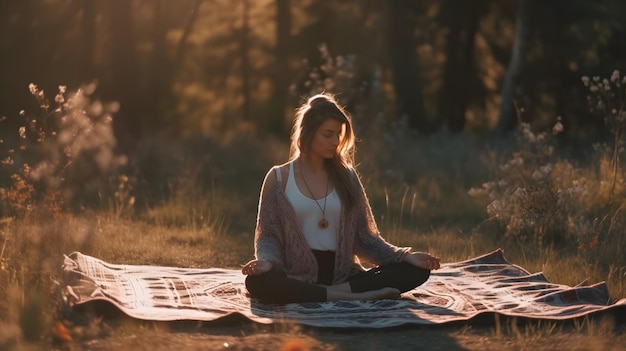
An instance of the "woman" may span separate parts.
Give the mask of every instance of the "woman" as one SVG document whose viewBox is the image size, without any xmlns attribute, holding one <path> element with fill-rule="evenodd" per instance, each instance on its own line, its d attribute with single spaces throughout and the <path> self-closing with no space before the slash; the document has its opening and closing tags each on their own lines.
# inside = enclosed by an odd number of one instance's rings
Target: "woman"
<svg viewBox="0 0 626 351">
<path fill-rule="evenodd" d="M 411 252 L 409 248 L 397 247 L 385 241 L 380 235 L 366 195 L 354 165 L 355 138 L 350 117 L 330 95 L 322 94 L 311 97 L 297 112 L 291 139 L 291 153 L 289 162 L 272 168 L 266 175 L 261 191 L 255 234 L 255 259 L 244 265 L 241 272 L 246 275 L 246 286 L 252 297 L 268 303 L 319 302 L 335 300 L 361 300 L 393 298 L 424 283 L 430 275 L 430 270 L 439 268 L 441 260 L 428 254 Z M 376 265 L 367 271 L 362 264 Z"/>
</svg>

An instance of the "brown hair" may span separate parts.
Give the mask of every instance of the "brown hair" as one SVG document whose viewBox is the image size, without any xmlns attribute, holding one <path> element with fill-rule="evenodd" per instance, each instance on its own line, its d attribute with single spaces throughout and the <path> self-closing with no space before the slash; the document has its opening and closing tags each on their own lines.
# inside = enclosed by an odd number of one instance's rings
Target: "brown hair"
<svg viewBox="0 0 626 351">
<path fill-rule="evenodd" d="M 334 158 L 326 159 L 325 163 L 330 179 L 334 185 L 342 202 L 346 208 L 351 208 L 355 202 L 355 189 L 350 178 L 352 173 L 356 174 L 354 168 L 355 136 L 350 115 L 339 105 L 332 95 L 326 94 L 318 94 L 309 98 L 296 112 L 294 124 L 291 136 L 290 161 L 294 160 L 309 147 L 315 133 L 320 126 L 328 119 L 333 119 L 342 123 L 341 137 Z"/>
</svg>

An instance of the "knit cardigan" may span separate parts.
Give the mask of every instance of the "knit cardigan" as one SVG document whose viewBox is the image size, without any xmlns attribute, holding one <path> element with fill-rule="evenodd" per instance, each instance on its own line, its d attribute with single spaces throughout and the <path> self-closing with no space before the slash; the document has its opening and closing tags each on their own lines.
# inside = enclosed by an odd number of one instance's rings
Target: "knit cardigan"
<svg viewBox="0 0 626 351">
<path fill-rule="evenodd" d="M 264 181 L 259 202 L 255 234 L 255 259 L 269 260 L 277 268 L 281 269 L 290 277 L 316 284 L 318 272 L 318 265 L 315 257 L 308 245 L 301 228 L 298 224 L 295 211 L 284 193 L 281 182 L 276 181 L 271 189 L 266 189 L 268 176 L 276 177 L 275 172 L 280 172 L 279 166 L 274 166 L 268 173 Z M 352 172 L 352 179 L 357 195 L 356 202 L 352 209 L 346 210 L 343 205 L 337 236 L 333 284 L 343 283 L 352 275 L 365 270 L 362 264 L 382 265 L 401 261 L 406 254 L 410 252 L 411 247 L 397 247 L 385 241 L 378 229 L 362 184 L 356 173 Z"/>
</svg>

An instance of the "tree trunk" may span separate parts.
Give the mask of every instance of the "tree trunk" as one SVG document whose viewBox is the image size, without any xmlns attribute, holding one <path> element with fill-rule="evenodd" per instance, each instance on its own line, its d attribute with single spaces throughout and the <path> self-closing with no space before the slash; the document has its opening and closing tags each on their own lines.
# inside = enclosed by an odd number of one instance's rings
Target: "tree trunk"
<svg viewBox="0 0 626 351">
<path fill-rule="evenodd" d="M 251 83 L 249 58 L 250 42 L 249 38 L 250 32 L 249 23 L 250 7 L 249 0 L 243 0 L 242 26 L 240 44 L 241 79 L 242 79 L 243 109 L 243 118 L 246 122 L 251 120 L 251 94 L 250 87 Z"/>
<path fill-rule="evenodd" d="M 81 35 L 81 60 L 80 64 L 81 70 L 79 79 L 82 81 L 89 81 L 95 78 L 95 74 L 93 69 L 94 61 L 95 26 L 97 10 L 97 0 L 83 0 L 82 32 Z"/>
<path fill-rule="evenodd" d="M 443 4 L 443 24 L 449 28 L 446 45 L 446 60 L 443 77 L 443 85 L 439 97 L 439 104 L 438 109 L 440 118 L 447 122 L 448 129 L 452 132 L 459 132 L 463 130 L 466 122 L 465 115 L 470 97 L 471 87 L 477 84 L 474 62 L 474 49 L 475 37 L 485 5 L 485 1 L 461 2 L 453 0 L 448 0 Z"/>
<path fill-rule="evenodd" d="M 273 77 L 274 87 L 270 101 L 270 120 L 268 124 L 269 131 L 276 135 L 282 135 L 286 132 L 285 119 L 287 104 L 288 89 L 291 77 L 290 75 L 289 64 L 291 37 L 291 9 L 290 0 L 276 0 L 276 37 L 275 58 L 273 70 Z"/>
<path fill-rule="evenodd" d="M 167 90 L 170 81 L 172 69 L 168 63 L 165 38 L 167 31 L 167 26 L 165 19 L 165 5 L 163 0 L 153 0 L 152 3 L 154 7 L 153 38 L 152 37 L 154 47 L 152 55 L 152 63 L 149 89 L 145 89 L 151 94 L 144 99 L 146 101 L 150 100 L 153 102 L 147 105 L 152 126 L 162 124 L 164 117 L 164 111 L 166 104 L 164 100 L 168 97 Z"/>
<path fill-rule="evenodd" d="M 388 2 L 389 10 L 388 22 L 389 28 L 389 39 L 388 43 L 390 52 L 391 64 L 398 114 L 408 119 L 409 128 L 422 132 L 429 133 L 434 130 L 434 126 L 429 121 L 425 112 L 422 90 L 419 73 L 417 51 L 416 53 L 417 44 L 414 35 L 414 25 L 410 17 L 411 13 L 412 0 L 394 0 Z"/>
<path fill-rule="evenodd" d="M 517 123 L 517 112 L 514 103 L 517 83 L 525 65 L 525 56 L 528 50 L 530 37 L 529 16 L 529 0 L 518 0 L 518 5 L 516 19 L 516 30 L 511 59 L 505 78 L 502 91 L 499 118 L 496 126 L 494 130 L 495 137 L 503 137 L 514 128 Z"/>
<path fill-rule="evenodd" d="M 107 0 L 109 6 L 108 21 L 111 45 L 111 71 L 104 89 L 108 98 L 117 100 L 120 104 L 120 110 L 116 115 L 114 122 L 114 130 L 120 146 L 124 151 L 129 151 L 133 148 L 136 141 L 141 138 L 144 118 L 139 99 L 137 85 L 139 80 L 137 59 L 135 49 L 135 38 L 132 14 L 132 0 Z"/>
</svg>

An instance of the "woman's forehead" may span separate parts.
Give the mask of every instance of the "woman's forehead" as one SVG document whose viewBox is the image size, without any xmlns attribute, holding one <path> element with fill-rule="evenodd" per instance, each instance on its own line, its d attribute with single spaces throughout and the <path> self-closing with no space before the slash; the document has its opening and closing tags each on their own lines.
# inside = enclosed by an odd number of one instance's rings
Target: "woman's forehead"
<svg viewBox="0 0 626 351">
<path fill-rule="evenodd" d="M 327 130 L 337 132 L 341 131 L 343 127 L 343 123 L 342 122 L 335 119 L 331 118 L 327 119 L 320 125 L 319 130 L 323 131 Z"/>
</svg>

